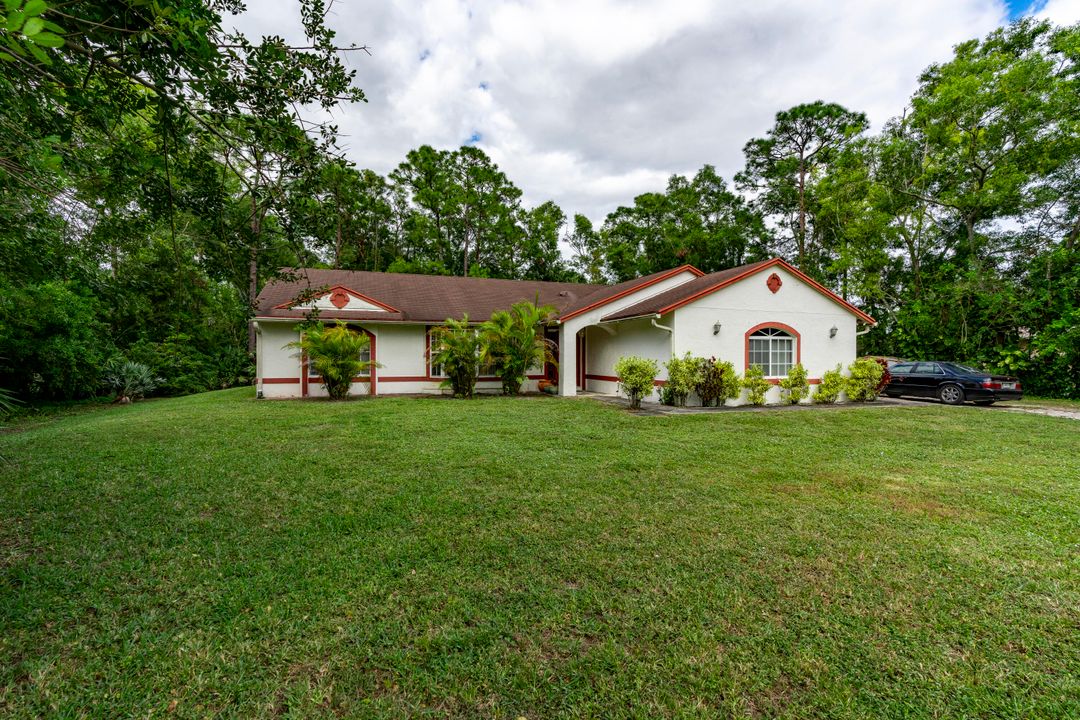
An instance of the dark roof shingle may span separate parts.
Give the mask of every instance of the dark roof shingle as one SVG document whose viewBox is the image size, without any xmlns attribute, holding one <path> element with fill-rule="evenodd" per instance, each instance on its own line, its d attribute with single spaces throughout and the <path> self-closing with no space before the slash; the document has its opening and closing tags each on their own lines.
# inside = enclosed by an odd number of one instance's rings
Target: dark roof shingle
<svg viewBox="0 0 1080 720">
<path fill-rule="evenodd" d="M 488 319 L 493 312 L 507 308 L 515 302 L 526 300 L 554 306 L 560 313 L 610 286 L 594 284 L 438 276 L 325 269 L 297 269 L 287 271 L 297 279 L 270 281 L 257 297 L 257 317 L 304 318 L 304 310 L 277 308 L 292 301 L 306 291 L 342 286 L 397 309 L 397 313 L 379 312 L 325 310 L 320 313 L 320 318 L 329 319 L 379 320 L 439 323 L 468 314 L 470 320 L 480 321 Z"/>
<path fill-rule="evenodd" d="M 657 314 L 667 307 L 677 304 L 699 293 L 724 284 L 746 273 L 751 272 L 760 267 L 774 262 L 774 260 L 766 260 L 706 274 L 605 316 L 601 320 L 607 321 L 639 317 Z"/>
</svg>

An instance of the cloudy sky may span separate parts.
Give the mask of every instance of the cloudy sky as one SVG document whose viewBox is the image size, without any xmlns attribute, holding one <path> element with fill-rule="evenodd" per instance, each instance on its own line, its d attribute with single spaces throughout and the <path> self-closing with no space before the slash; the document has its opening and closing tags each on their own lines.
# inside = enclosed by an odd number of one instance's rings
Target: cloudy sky
<svg viewBox="0 0 1080 720">
<path fill-rule="evenodd" d="M 530 206 L 552 198 L 570 215 L 580 212 L 597 221 L 641 192 L 662 189 L 671 173 L 691 173 L 709 162 L 728 180 L 741 168 L 744 142 L 767 131 L 777 110 L 820 98 L 866 112 L 875 128 L 900 111 L 915 88 L 918 73 L 931 62 L 947 59 L 954 43 L 981 35 L 1017 16 L 1036 13 L 1062 25 L 1080 22 L 1080 0 L 623 0 L 539 0 L 535 2 L 334 0 L 329 18 L 343 43 L 368 45 L 372 56 L 357 54 L 350 60 L 369 102 L 339 109 L 333 116 L 341 131 L 340 143 L 355 164 L 387 174 L 409 150 L 424 144 L 451 149 L 470 142 L 484 149 L 523 191 Z M 299 28 L 297 0 L 249 0 L 246 15 L 225 21 L 250 35 L 277 34 L 296 40 Z"/>
</svg>

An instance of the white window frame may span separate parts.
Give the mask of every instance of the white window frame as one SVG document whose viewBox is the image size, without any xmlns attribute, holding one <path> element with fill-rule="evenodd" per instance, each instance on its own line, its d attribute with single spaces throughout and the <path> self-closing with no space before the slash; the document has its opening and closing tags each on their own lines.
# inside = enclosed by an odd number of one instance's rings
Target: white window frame
<svg viewBox="0 0 1080 720">
<path fill-rule="evenodd" d="M 765 327 L 754 331 L 748 338 L 748 348 L 749 366 L 757 365 L 761 367 L 766 378 L 779 378 L 786 377 L 790 368 L 797 364 L 797 345 L 798 339 L 788 331 L 774 327 Z M 763 353 L 765 360 L 764 365 L 761 361 Z"/>
</svg>

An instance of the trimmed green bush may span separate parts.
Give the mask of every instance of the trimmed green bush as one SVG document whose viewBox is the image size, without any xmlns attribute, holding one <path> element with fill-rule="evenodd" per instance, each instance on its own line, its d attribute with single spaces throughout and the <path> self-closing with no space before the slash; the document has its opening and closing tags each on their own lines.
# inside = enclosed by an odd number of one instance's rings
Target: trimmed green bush
<svg viewBox="0 0 1080 720">
<path fill-rule="evenodd" d="M 661 391 L 661 400 L 666 404 L 676 406 L 685 406 L 688 395 L 694 390 L 698 383 L 700 367 L 700 361 L 687 352 L 683 358 L 673 357 L 664 364 L 668 375 L 667 380 Z"/>
<path fill-rule="evenodd" d="M 697 359 L 698 366 L 697 379 L 695 390 L 701 400 L 702 406 L 723 405 L 726 400 L 739 398 L 742 388 L 741 379 L 731 362 L 717 360 L 713 357 L 708 359 L 702 358 Z"/>
<path fill-rule="evenodd" d="M 813 395 L 813 402 L 820 404 L 831 404 L 837 402 L 841 391 L 845 390 L 846 380 L 842 375 L 841 366 L 838 364 L 835 369 L 827 371 L 823 374 L 821 381 Z"/>
<path fill-rule="evenodd" d="M 805 367 L 799 363 L 791 367 L 786 377 L 781 380 L 779 384 L 782 393 L 791 404 L 797 404 L 809 395 L 809 388 L 808 375 Z"/>
<path fill-rule="evenodd" d="M 659 369 L 656 361 L 635 356 L 626 356 L 619 359 L 616 363 L 614 369 L 619 379 L 620 390 L 626 394 L 632 409 L 640 408 L 642 398 L 652 392 Z"/>
<path fill-rule="evenodd" d="M 764 378 L 764 374 L 762 368 L 757 365 L 751 365 L 748 369 L 742 381 L 742 387 L 746 388 L 748 392 L 748 402 L 754 405 L 760 406 L 765 404 L 766 394 L 770 387 L 770 383 Z"/>
<path fill-rule="evenodd" d="M 867 358 L 862 358 L 854 361 L 849 367 L 849 376 L 846 380 L 845 389 L 850 400 L 857 401 L 871 401 L 877 398 L 884 368 L 875 360 Z"/>
</svg>

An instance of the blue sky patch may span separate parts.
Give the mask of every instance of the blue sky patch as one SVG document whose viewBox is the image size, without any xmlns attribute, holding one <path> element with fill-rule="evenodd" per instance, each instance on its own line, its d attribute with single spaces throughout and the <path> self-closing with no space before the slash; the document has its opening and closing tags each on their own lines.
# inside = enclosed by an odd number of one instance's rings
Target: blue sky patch
<svg viewBox="0 0 1080 720">
<path fill-rule="evenodd" d="M 465 144 L 472 145 L 478 143 L 482 140 L 482 134 L 478 131 L 474 130 L 473 132 L 466 141 Z"/>
</svg>

